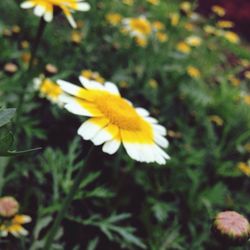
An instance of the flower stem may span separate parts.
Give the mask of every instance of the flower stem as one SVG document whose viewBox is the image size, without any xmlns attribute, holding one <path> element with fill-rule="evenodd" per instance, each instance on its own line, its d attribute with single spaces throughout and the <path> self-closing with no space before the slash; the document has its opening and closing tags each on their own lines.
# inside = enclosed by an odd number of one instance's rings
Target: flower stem
<svg viewBox="0 0 250 250">
<path fill-rule="evenodd" d="M 41 18 L 39 24 L 36 35 L 31 51 L 31 60 L 30 58 L 28 69 L 25 76 L 23 81 L 22 82 L 22 93 L 20 94 L 17 107 L 16 122 L 17 126 L 19 124 L 20 118 L 21 115 L 24 102 L 25 96 L 27 89 L 29 81 L 29 74 L 32 69 L 33 65 L 36 55 L 40 42 L 46 26 L 46 23 L 43 18 Z"/>
<path fill-rule="evenodd" d="M 61 210 L 58 213 L 53 225 L 47 235 L 44 248 L 42 249 L 50 250 L 50 249 L 59 227 L 73 199 L 78 189 L 85 174 L 85 169 L 88 162 L 93 151 L 94 146 L 89 151 L 85 158 L 84 166 L 81 167 L 76 177 L 72 186 L 62 204 Z"/>
</svg>

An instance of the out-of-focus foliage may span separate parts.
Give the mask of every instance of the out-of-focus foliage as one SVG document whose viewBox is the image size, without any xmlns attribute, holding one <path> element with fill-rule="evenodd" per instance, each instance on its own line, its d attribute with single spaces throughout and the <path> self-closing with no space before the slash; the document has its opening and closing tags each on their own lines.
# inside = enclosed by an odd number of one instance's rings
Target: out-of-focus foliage
<svg viewBox="0 0 250 250">
<path fill-rule="evenodd" d="M 17 137 L 15 144 L 20 148 L 43 147 L 42 152 L 10 159 L 0 158 L 0 194 L 16 196 L 26 213 L 34 218 L 29 228 L 30 236 L 23 240 L 9 240 L 0 244 L 6 244 L 14 249 L 42 249 L 45 236 L 62 201 L 72 184 L 77 170 L 83 166 L 85 156 L 91 144 L 75 138 L 81 120 L 65 111 L 59 106 L 39 97 L 39 93 L 35 90 L 32 79 L 43 73 L 55 80 L 60 78 L 78 83 L 77 77 L 86 69 L 99 72 L 100 76 L 119 85 L 123 95 L 137 105 L 147 108 L 168 130 L 170 161 L 162 167 L 134 162 L 121 150 L 113 156 L 104 155 L 97 147 L 89 165 L 85 169 L 86 175 L 54 242 L 54 249 L 83 249 L 92 250 L 115 249 L 185 250 L 222 249 L 210 234 L 211 220 L 217 211 L 227 209 L 237 210 L 250 217 L 249 187 L 250 119 L 249 104 L 250 58 L 246 43 L 240 42 L 238 36 L 227 29 L 218 27 L 215 14 L 208 20 L 195 13 L 195 3 L 190 8 L 184 8 L 179 1 L 142 1 L 90 0 L 91 10 L 85 13 L 76 13 L 75 17 L 78 22 L 78 29 L 73 32 L 63 16 L 58 15 L 53 22 L 47 25 L 32 72 L 27 73 L 30 49 L 39 20 L 31 11 L 20 10 L 17 0 L 0 1 L 0 105 L 4 107 L 18 107 L 19 96 L 23 89 L 24 83 L 28 81 L 22 115 L 12 131 Z M 130 36 L 123 19 L 145 17 L 151 26 L 146 42 Z M 47 64 L 54 64 L 59 71 L 52 76 L 46 68 Z M 3 149 L 1 141 L 5 139 L 0 133 L 0 153 Z M 5 124 L 0 111 L 0 126 Z"/>
</svg>

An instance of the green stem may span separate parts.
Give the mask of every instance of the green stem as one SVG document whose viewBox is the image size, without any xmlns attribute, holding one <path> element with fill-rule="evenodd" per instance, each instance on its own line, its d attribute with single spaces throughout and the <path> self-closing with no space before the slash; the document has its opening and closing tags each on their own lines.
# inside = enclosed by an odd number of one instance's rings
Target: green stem
<svg viewBox="0 0 250 250">
<path fill-rule="evenodd" d="M 28 69 L 26 73 L 26 76 L 22 82 L 23 82 L 22 87 L 22 92 L 19 98 L 17 107 L 16 122 L 17 127 L 19 124 L 20 118 L 22 111 L 23 106 L 25 98 L 25 96 L 28 86 L 30 76 L 30 72 L 32 69 L 39 45 L 43 34 L 46 26 L 46 23 L 43 18 L 41 18 L 39 24 L 36 35 L 31 51 L 31 60 L 30 58 Z"/>
<path fill-rule="evenodd" d="M 9 161 L 9 158 L 5 157 L 0 157 L 0 196 L 2 196 L 4 184 L 5 184 L 5 171 Z"/>
<path fill-rule="evenodd" d="M 50 249 L 59 227 L 62 221 L 65 216 L 65 214 L 67 211 L 78 189 L 85 174 L 85 168 L 90 158 L 90 156 L 93 151 L 93 146 L 89 151 L 85 159 L 84 166 L 82 166 L 77 175 L 72 186 L 62 204 L 61 210 L 59 212 L 46 238 L 45 245 L 43 249 L 50 250 Z"/>
</svg>

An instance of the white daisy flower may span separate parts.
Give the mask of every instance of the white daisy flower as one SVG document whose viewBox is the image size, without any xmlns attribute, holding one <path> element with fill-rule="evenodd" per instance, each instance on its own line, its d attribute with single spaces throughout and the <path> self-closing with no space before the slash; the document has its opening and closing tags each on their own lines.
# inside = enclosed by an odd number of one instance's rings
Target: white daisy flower
<svg viewBox="0 0 250 250">
<path fill-rule="evenodd" d="M 84 88 L 80 87 L 68 82 L 61 80 L 56 81 L 62 89 L 71 96 L 65 103 L 65 108 L 72 113 L 78 115 L 91 117 L 82 124 L 78 130 L 78 134 L 85 140 L 91 140 L 95 145 L 99 145 L 103 144 L 102 149 L 105 153 L 114 154 L 123 143 L 126 151 L 131 158 L 140 162 L 148 162 L 146 163 L 156 162 L 159 164 L 164 164 L 171 157 L 162 149 L 168 147 L 168 142 L 166 138 L 166 129 L 162 126 L 158 124 L 158 121 L 150 116 L 148 111 L 142 108 L 136 108 L 127 100 L 121 97 L 118 89 L 114 83 L 108 82 L 101 84 L 95 81 L 92 81 L 80 76 L 80 80 Z"/>
</svg>

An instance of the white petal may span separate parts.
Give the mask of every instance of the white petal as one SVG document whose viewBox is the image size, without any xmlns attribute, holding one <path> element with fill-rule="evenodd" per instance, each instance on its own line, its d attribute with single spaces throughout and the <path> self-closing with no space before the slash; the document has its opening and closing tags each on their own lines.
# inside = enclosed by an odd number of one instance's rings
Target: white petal
<svg viewBox="0 0 250 250">
<path fill-rule="evenodd" d="M 138 107 L 139 108 L 136 108 L 137 113 L 142 116 L 145 117 L 149 116 L 149 113 L 146 109 Z"/>
<path fill-rule="evenodd" d="M 144 117 L 145 120 L 152 124 L 157 124 L 158 123 L 157 119 L 156 119 L 152 117 Z"/>
<path fill-rule="evenodd" d="M 154 162 L 154 154 L 152 152 L 152 145 L 148 144 L 138 144 L 137 148 L 140 153 L 140 158 L 142 162 L 146 162 L 149 163 Z"/>
<path fill-rule="evenodd" d="M 94 144 L 95 145 L 100 145 L 107 141 L 111 140 L 112 138 L 113 140 L 113 135 L 106 131 L 104 127 L 103 129 L 97 132 L 97 133 L 91 140 Z"/>
<path fill-rule="evenodd" d="M 1 237 L 7 237 L 8 235 L 8 231 L 5 230 L 1 230 Z"/>
<path fill-rule="evenodd" d="M 87 121 L 83 123 L 80 127 L 77 132 L 79 135 L 83 137 L 83 139 L 88 140 L 92 139 L 97 133 L 100 130 L 106 125 L 108 124 L 105 124 L 103 126 L 99 126 L 95 124 L 89 120 L 87 120 Z M 108 121 L 106 122 L 108 123 Z"/>
<path fill-rule="evenodd" d="M 90 10 L 90 5 L 87 3 L 78 3 L 77 6 L 77 10 L 82 11 L 86 11 Z"/>
<path fill-rule="evenodd" d="M 110 82 L 105 82 L 104 86 L 106 90 L 112 94 L 120 96 L 120 95 L 119 91 L 117 87 L 114 83 Z"/>
<path fill-rule="evenodd" d="M 165 136 L 167 133 L 166 128 L 158 124 L 153 124 L 153 128 L 155 133 L 159 133 L 161 135 Z"/>
<path fill-rule="evenodd" d="M 168 160 L 170 159 L 170 156 L 164 151 L 159 147 L 157 146 L 155 146 L 155 152 L 156 152 L 164 158 Z"/>
<path fill-rule="evenodd" d="M 154 137 L 155 142 L 160 146 L 164 148 L 167 148 L 169 144 L 168 140 L 162 136 L 158 134 L 155 134 Z"/>
<path fill-rule="evenodd" d="M 26 215 L 22 215 L 22 218 L 23 224 L 25 223 L 29 223 L 33 220 L 32 219 L 30 216 Z"/>
<path fill-rule="evenodd" d="M 101 84 L 95 81 L 92 81 L 82 76 L 80 76 L 79 79 L 83 86 L 87 89 L 94 89 L 101 90 L 105 90 L 104 86 Z"/>
<path fill-rule="evenodd" d="M 65 93 L 62 93 L 58 98 L 59 102 L 61 102 L 63 104 L 67 104 L 73 102 L 75 102 L 75 99 L 69 95 Z"/>
<path fill-rule="evenodd" d="M 18 233 L 21 235 L 26 236 L 28 235 L 28 231 L 22 227 L 22 229 L 21 227 Z"/>
<path fill-rule="evenodd" d="M 155 156 L 155 162 L 161 165 L 162 165 L 166 164 L 166 160 L 159 154 L 156 153 Z"/>
<path fill-rule="evenodd" d="M 79 104 L 76 102 L 71 102 L 73 103 L 69 103 L 64 106 L 68 111 L 72 113 L 77 115 L 84 116 L 92 117 L 93 115 L 87 110 Z"/>
<path fill-rule="evenodd" d="M 35 15 L 40 17 L 43 16 L 44 12 L 45 14 L 46 9 L 43 7 L 45 6 L 37 5 L 34 10 L 34 13 Z"/>
<path fill-rule="evenodd" d="M 80 92 L 81 88 L 69 82 L 62 80 L 57 80 L 58 85 L 66 92 L 72 95 L 78 95 L 76 94 Z"/>
<path fill-rule="evenodd" d="M 128 143 L 123 143 L 124 146 L 126 151 L 131 158 L 135 160 L 140 161 L 140 155 L 138 153 L 137 146 L 136 144 Z"/>
<path fill-rule="evenodd" d="M 103 152 L 107 153 L 111 155 L 115 153 L 119 149 L 121 142 L 120 140 L 115 139 L 113 140 L 112 140 L 105 142 L 102 148 Z"/>
<path fill-rule="evenodd" d="M 35 6 L 35 3 L 32 1 L 27 1 L 23 2 L 20 6 L 21 8 L 26 9 L 31 8 Z"/>
<path fill-rule="evenodd" d="M 75 28 L 77 28 L 77 25 L 74 19 L 73 20 L 73 16 L 70 14 L 65 14 L 67 19 L 72 27 Z"/>
<path fill-rule="evenodd" d="M 44 15 L 44 20 L 48 22 L 51 22 L 53 18 L 53 11 L 46 11 Z"/>
</svg>

